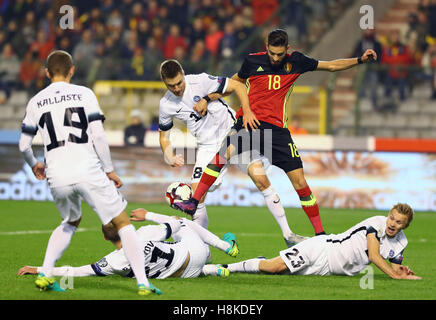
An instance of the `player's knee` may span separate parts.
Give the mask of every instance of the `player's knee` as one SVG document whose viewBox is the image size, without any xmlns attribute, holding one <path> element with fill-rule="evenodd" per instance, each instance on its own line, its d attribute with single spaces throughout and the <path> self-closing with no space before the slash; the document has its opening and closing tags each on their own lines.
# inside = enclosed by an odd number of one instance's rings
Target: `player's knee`
<svg viewBox="0 0 436 320">
<path fill-rule="evenodd" d="M 253 180 L 253 181 L 258 189 L 258 190 L 262 192 L 263 191 L 270 187 L 271 184 L 270 183 L 268 179 L 263 177 L 255 177 Z"/>
<path fill-rule="evenodd" d="M 292 180 L 292 183 L 295 190 L 299 190 L 305 188 L 307 185 L 307 183 L 304 177 L 305 176 L 300 176 Z"/>
<path fill-rule="evenodd" d="M 263 173 L 259 171 L 259 174 L 256 173 L 256 169 L 258 169 L 257 167 L 253 165 L 249 167 L 248 172 L 249 175 L 252 180 L 256 186 L 261 192 L 265 190 L 271 186 L 271 184 L 268 178 L 265 174 L 263 171 Z M 263 169 L 263 167 L 260 168 Z"/>
</svg>

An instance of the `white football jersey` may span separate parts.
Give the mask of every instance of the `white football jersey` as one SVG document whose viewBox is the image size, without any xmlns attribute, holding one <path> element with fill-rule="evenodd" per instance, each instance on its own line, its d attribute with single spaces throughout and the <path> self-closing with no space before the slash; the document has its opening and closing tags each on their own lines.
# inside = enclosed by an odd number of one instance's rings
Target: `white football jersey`
<svg viewBox="0 0 436 320">
<path fill-rule="evenodd" d="M 150 278 L 164 279 L 170 276 L 179 269 L 184 263 L 188 254 L 188 249 L 183 243 L 179 242 L 174 243 L 162 241 L 151 241 L 147 234 L 147 227 L 142 227 L 137 230 L 137 233 L 142 242 L 144 254 L 145 254 L 145 268 L 147 277 Z M 116 250 L 107 255 L 97 262 L 91 265 L 92 268 L 97 275 L 104 276 L 114 274 L 120 275 L 126 277 L 133 277 L 134 274 L 122 248 L 121 250 Z"/>
<path fill-rule="evenodd" d="M 352 276 L 358 273 L 362 270 L 370 263 L 368 255 L 367 235 L 372 232 L 380 242 L 380 255 L 391 262 L 398 264 L 402 264 L 403 252 L 408 242 L 402 230 L 395 236 L 391 238 L 387 236 L 385 231 L 387 218 L 386 216 L 376 216 L 367 219 L 340 234 L 336 234 L 327 235 L 328 251 L 328 260 L 331 273 L 336 274 L 342 274 Z"/>
<path fill-rule="evenodd" d="M 40 131 L 45 149 L 46 176 L 50 187 L 56 187 L 68 185 L 83 181 L 96 174 L 101 174 L 102 169 L 99 158 L 94 150 L 88 123 L 97 120 L 105 120 L 96 97 L 92 90 L 88 88 L 64 82 L 55 82 L 35 95 L 29 102 L 26 109 L 26 114 L 22 124 L 22 132 L 33 135 Z"/>
<path fill-rule="evenodd" d="M 185 75 L 185 81 L 186 85 L 184 93 L 182 97 L 175 96 L 172 92 L 168 91 L 160 101 L 159 112 L 159 127 L 161 131 L 166 131 L 172 128 L 173 124 L 173 118 L 177 118 L 185 123 L 188 129 L 194 137 L 196 137 L 198 146 L 205 145 L 213 145 L 220 144 L 234 123 L 235 119 L 235 111 L 227 105 L 225 101 L 221 99 L 208 103 L 206 116 L 202 117 L 193 109 L 195 104 L 208 94 L 216 92 L 225 94 L 229 79 L 228 78 L 211 76 L 205 73 L 193 75 Z"/>
</svg>

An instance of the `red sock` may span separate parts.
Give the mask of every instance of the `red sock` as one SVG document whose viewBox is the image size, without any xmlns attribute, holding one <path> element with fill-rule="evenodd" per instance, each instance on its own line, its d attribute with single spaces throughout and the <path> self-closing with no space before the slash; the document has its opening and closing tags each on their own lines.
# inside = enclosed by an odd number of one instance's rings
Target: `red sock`
<svg viewBox="0 0 436 320">
<path fill-rule="evenodd" d="M 223 158 L 217 153 L 213 160 L 207 166 L 202 175 L 198 185 L 193 196 L 193 198 L 199 201 L 205 193 L 209 190 L 210 186 L 214 183 L 219 175 L 220 171 L 227 161 Z"/>
<path fill-rule="evenodd" d="M 315 198 L 313 195 L 308 185 L 305 188 L 297 190 L 296 191 L 299 196 L 304 211 L 312 224 L 316 234 L 324 232 L 319 212 L 319 208 Z"/>
</svg>

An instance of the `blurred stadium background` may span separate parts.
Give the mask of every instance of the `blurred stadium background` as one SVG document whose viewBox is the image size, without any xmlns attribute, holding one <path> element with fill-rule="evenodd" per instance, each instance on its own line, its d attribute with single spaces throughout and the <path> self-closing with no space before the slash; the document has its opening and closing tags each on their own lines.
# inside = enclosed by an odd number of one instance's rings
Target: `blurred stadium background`
<svg viewBox="0 0 436 320">
<path fill-rule="evenodd" d="M 76 74 L 72 82 L 93 88 L 106 115 L 105 128 L 111 145 L 115 168 L 125 183 L 122 191 L 131 202 L 164 202 L 163 192 L 170 183 L 177 180 L 188 181 L 193 169 L 191 164 L 177 170 L 165 164 L 159 147 L 157 127 L 158 106 L 165 89 L 159 78 L 158 67 L 162 59 L 173 58 L 180 60 L 187 74 L 204 72 L 230 77 L 238 71 L 244 56 L 250 52 L 263 51 L 265 35 L 276 26 L 286 29 L 290 38 L 291 47 L 319 60 L 358 56 L 367 48 L 374 48 L 379 56 L 378 62 L 337 73 L 317 72 L 306 74 L 299 79 L 287 107 L 289 127 L 302 156 L 307 177 L 321 207 L 386 209 L 399 201 L 409 202 L 416 210 L 436 211 L 436 0 L 430 0 L 192 0 L 89 0 L 85 1 L 39 0 L 0 0 L 0 200 L 50 200 L 51 196 L 44 182 L 36 181 L 20 156 L 17 145 L 28 98 L 49 84 L 43 72 L 46 57 L 54 48 L 71 52 L 76 65 Z M 222 188 L 208 196 L 208 204 L 226 205 L 263 206 L 263 199 L 249 179 L 234 167 L 225 179 Z M 299 201 L 285 175 L 276 168 L 269 168 L 269 175 L 285 206 L 299 208 Z M 193 164 L 189 151 L 195 148 L 195 140 L 179 123 L 171 134 L 172 143 L 187 157 L 188 163 Z M 137 143 L 124 135 L 133 117 L 139 118 L 146 129 L 144 142 Z M 364 31 L 359 26 L 362 5 L 371 5 L 374 11 L 375 29 Z M 74 29 L 62 29 L 58 23 L 62 15 L 58 10 L 65 4 L 74 7 Z M 43 159 L 43 149 L 36 147 L 37 155 Z M 229 98 L 233 107 L 238 108 L 237 102 Z"/>
</svg>

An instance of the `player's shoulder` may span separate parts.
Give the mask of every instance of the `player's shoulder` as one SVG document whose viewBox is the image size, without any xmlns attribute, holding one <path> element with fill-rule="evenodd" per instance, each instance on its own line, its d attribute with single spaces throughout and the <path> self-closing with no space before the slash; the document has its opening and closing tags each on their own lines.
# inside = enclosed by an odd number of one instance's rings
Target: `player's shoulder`
<svg viewBox="0 0 436 320">
<path fill-rule="evenodd" d="M 83 93 L 90 96 L 95 97 L 95 95 L 94 91 L 90 88 L 82 85 L 73 84 L 69 83 L 71 84 L 68 84 L 69 90 L 73 90 L 78 92 Z"/>
<path fill-rule="evenodd" d="M 377 227 L 381 228 L 385 226 L 386 224 L 387 217 L 385 216 L 380 215 L 378 216 L 374 216 L 366 219 L 361 223 L 367 226 Z"/>
<path fill-rule="evenodd" d="M 307 55 L 299 51 L 295 50 L 290 53 L 287 54 L 287 59 L 291 62 L 298 62 Z"/>
<path fill-rule="evenodd" d="M 245 58 L 245 62 L 248 63 L 257 63 L 265 61 L 263 60 L 268 60 L 268 56 L 266 51 L 262 51 L 264 52 L 257 52 L 248 54 Z"/>
<path fill-rule="evenodd" d="M 207 73 L 203 72 L 204 73 L 194 74 L 189 74 L 185 76 L 186 82 L 187 82 L 192 85 L 201 84 L 202 84 L 209 79 L 212 80 L 214 80 L 218 78 Z"/>
<path fill-rule="evenodd" d="M 169 106 L 173 104 L 174 95 L 168 90 L 160 100 L 159 103 L 159 108 L 164 108 Z"/>
</svg>

